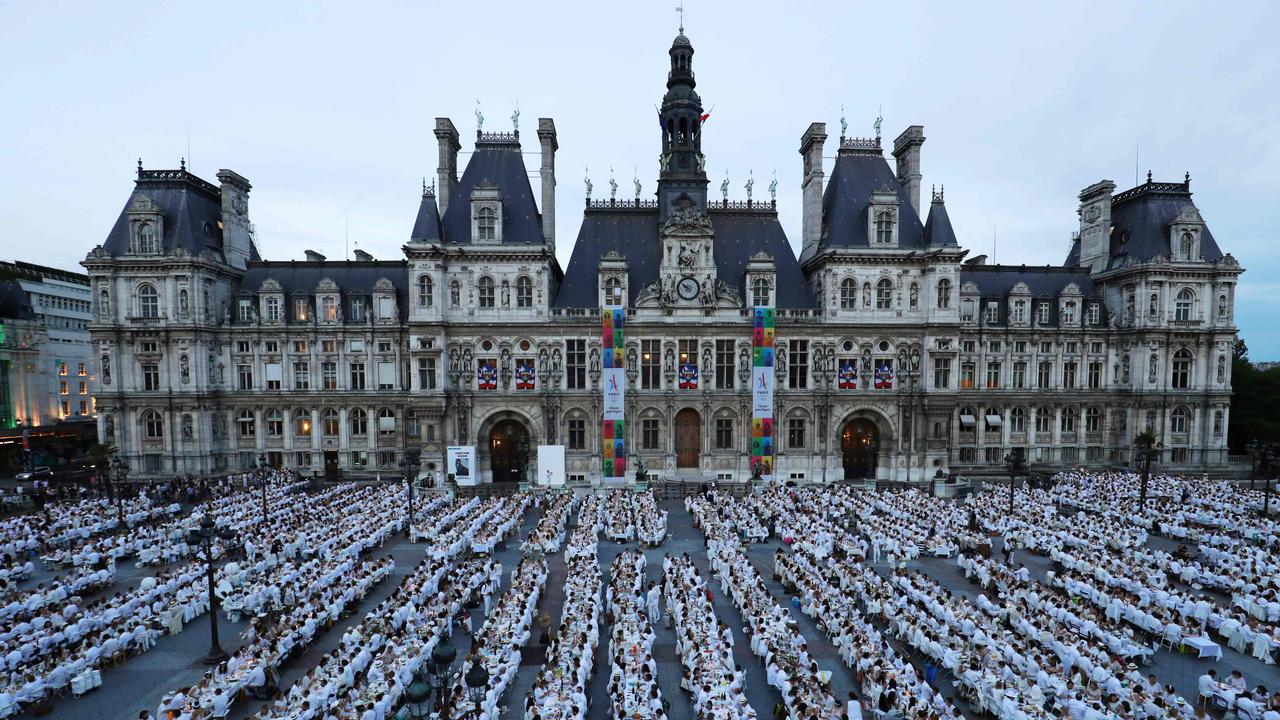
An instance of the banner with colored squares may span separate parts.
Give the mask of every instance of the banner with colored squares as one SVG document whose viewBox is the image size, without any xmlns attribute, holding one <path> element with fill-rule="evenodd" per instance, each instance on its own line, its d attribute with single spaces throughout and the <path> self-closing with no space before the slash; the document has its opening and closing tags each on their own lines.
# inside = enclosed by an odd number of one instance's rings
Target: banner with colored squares
<svg viewBox="0 0 1280 720">
<path fill-rule="evenodd" d="M 775 330 L 775 311 L 772 307 L 758 306 L 753 309 L 752 419 L 751 430 L 751 454 L 750 467 L 754 470 L 758 466 L 763 480 L 772 481 L 775 448 L 775 433 L 773 413 L 774 356 Z"/>
<path fill-rule="evenodd" d="M 603 421 L 601 440 L 602 462 L 602 475 L 604 480 L 618 482 L 625 480 L 627 467 L 625 441 L 625 314 L 625 308 L 605 309 L 601 314 Z"/>
</svg>

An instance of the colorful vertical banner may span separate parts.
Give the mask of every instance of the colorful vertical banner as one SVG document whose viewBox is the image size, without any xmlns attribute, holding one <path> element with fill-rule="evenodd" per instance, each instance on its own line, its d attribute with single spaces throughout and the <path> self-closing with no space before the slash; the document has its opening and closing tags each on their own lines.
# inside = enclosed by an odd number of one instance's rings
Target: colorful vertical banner
<svg viewBox="0 0 1280 720">
<path fill-rule="evenodd" d="M 536 383 L 536 371 L 533 359 L 518 359 L 516 365 L 515 376 L 516 390 L 531 390 L 535 389 Z"/>
<path fill-rule="evenodd" d="M 842 390 L 857 388 L 857 378 L 856 361 L 852 358 L 841 358 L 838 374 L 838 388 Z"/>
<path fill-rule="evenodd" d="M 602 464 L 602 475 L 605 481 L 623 481 L 626 475 L 625 422 L 625 308 L 603 310 L 601 315 L 602 361 L 603 421 L 601 440 Z"/>
<path fill-rule="evenodd" d="M 878 364 L 875 370 L 874 389 L 893 389 L 893 384 L 894 376 L 892 364 L 892 360 L 888 359 L 881 359 Z"/>
<path fill-rule="evenodd" d="M 497 387 L 497 376 L 496 361 L 492 359 L 479 359 L 477 366 L 477 388 L 480 390 L 495 390 Z"/>
<path fill-rule="evenodd" d="M 771 481 L 773 473 L 774 451 L 773 386 L 775 381 L 774 362 L 775 322 L 775 310 L 770 307 L 756 306 L 753 311 L 752 415 L 750 467 L 754 470 L 759 465 L 763 481 Z"/>
</svg>

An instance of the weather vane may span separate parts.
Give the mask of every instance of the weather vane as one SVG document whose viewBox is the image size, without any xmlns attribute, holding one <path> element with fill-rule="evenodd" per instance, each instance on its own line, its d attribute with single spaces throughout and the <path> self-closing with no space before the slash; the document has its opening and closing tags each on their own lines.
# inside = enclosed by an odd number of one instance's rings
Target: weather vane
<svg viewBox="0 0 1280 720">
<path fill-rule="evenodd" d="M 683 33 L 684 29 L 683 20 L 685 10 L 683 4 L 683 0 L 675 9 L 679 16 L 679 32 Z"/>
</svg>

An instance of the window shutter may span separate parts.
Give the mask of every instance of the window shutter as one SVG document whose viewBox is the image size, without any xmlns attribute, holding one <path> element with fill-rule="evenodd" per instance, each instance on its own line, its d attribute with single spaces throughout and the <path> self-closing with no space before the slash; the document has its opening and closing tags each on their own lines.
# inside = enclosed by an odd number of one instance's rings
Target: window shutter
<svg viewBox="0 0 1280 720">
<path fill-rule="evenodd" d="M 265 365 L 266 381 L 282 381 L 282 366 L 278 363 L 269 363 Z"/>
<path fill-rule="evenodd" d="M 394 362 L 378 362 L 378 381 L 380 385 L 394 385 L 395 381 Z"/>
</svg>

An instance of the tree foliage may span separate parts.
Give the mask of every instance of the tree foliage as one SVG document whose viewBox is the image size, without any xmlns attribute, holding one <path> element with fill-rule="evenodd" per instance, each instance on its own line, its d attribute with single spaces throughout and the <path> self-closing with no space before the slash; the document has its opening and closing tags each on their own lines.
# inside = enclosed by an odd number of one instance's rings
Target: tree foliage
<svg viewBox="0 0 1280 720">
<path fill-rule="evenodd" d="M 1233 390 L 1228 441 L 1230 453 L 1244 454 L 1247 443 L 1255 439 L 1261 442 L 1280 441 L 1280 366 L 1263 371 L 1254 366 L 1248 357 L 1248 349 L 1244 341 L 1239 339 L 1233 352 L 1231 381 Z"/>
</svg>

